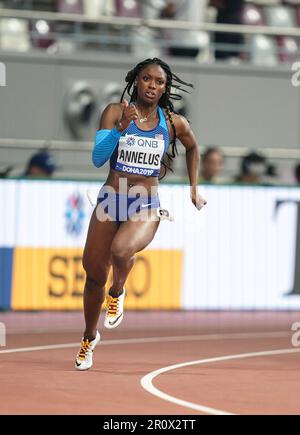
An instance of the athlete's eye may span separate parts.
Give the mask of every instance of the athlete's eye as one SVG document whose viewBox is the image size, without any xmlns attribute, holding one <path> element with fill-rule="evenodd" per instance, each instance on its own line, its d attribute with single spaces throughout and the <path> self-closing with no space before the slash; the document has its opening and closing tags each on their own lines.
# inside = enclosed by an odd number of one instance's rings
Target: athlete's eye
<svg viewBox="0 0 300 435">
<path fill-rule="evenodd" d="M 147 75 L 146 77 L 145 75 L 143 78 L 144 81 L 147 81 L 148 79 Z"/>
</svg>

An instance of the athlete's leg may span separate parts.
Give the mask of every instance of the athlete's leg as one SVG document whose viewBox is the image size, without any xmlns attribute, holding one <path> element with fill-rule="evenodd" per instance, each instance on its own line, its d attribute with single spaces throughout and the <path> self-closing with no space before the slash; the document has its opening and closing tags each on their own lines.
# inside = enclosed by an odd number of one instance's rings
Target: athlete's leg
<svg viewBox="0 0 300 435">
<path fill-rule="evenodd" d="M 159 225 L 159 220 L 153 218 L 156 214 L 156 210 L 152 209 L 150 214 L 153 219 L 135 221 L 129 220 L 121 223 L 120 227 L 113 239 L 111 246 L 111 259 L 113 270 L 113 282 L 111 287 L 109 290 L 109 294 L 114 297 L 118 297 L 123 292 L 123 288 L 128 275 L 134 264 L 136 253 L 142 250 L 151 242 L 154 237 Z M 146 213 L 141 212 L 140 215 L 146 215 Z"/>
<path fill-rule="evenodd" d="M 84 312 L 86 328 L 84 334 L 84 338 L 90 340 L 94 338 L 96 334 L 97 325 L 100 313 L 101 307 L 105 297 L 105 286 L 111 264 L 110 259 L 110 250 L 112 241 L 118 230 L 118 226 L 117 222 L 113 221 L 104 220 L 104 215 L 100 205 L 98 205 L 97 214 L 95 209 L 92 215 L 90 223 L 86 242 L 83 257 L 83 266 L 86 272 L 86 281 L 84 291 Z"/>
</svg>

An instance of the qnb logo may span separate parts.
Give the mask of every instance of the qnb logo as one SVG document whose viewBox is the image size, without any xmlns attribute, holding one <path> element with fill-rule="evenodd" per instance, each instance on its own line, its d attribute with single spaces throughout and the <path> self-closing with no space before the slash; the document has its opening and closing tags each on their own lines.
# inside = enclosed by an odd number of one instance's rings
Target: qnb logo
<svg viewBox="0 0 300 435">
<path fill-rule="evenodd" d="M 0 62 L 0 87 L 5 87 L 6 85 L 6 67 L 4 63 Z"/>
<path fill-rule="evenodd" d="M 137 141 L 138 146 L 143 147 L 157 148 L 158 146 L 158 141 L 153 139 L 145 138 L 139 138 Z"/>
<path fill-rule="evenodd" d="M 292 337 L 292 345 L 295 347 L 300 347 L 300 322 L 294 322 L 291 328 L 292 331 L 296 331 L 295 332 Z"/>
<path fill-rule="evenodd" d="M 135 137 L 133 136 L 129 136 L 126 140 L 126 144 L 129 146 L 134 146 L 135 144 Z"/>
<path fill-rule="evenodd" d="M 296 87 L 300 86 L 300 62 L 296 62 L 292 64 L 292 68 L 291 68 L 294 73 L 292 76 L 291 82 L 294 87 Z"/>
<path fill-rule="evenodd" d="M 2 346 L 6 346 L 6 328 L 4 323 L 0 322 L 0 347 Z"/>
</svg>

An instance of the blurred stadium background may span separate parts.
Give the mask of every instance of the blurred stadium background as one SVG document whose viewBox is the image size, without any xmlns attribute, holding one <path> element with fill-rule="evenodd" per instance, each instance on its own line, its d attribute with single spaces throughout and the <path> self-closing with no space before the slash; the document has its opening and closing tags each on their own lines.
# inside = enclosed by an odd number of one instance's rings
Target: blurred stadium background
<svg viewBox="0 0 300 435">
<path fill-rule="evenodd" d="M 175 223 L 162 223 L 156 238 L 145 252 L 141 253 L 128 281 L 127 308 L 133 310 L 167 310 L 167 320 L 173 319 L 168 310 L 183 310 L 187 313 L 209 310 L 229 311 L 264 310 L 299 310 L 300 294 L 300 240 L 299 215 L 300 189 L 293 174 L 300 159 L 300 77 L 300 1 L 267 0 L 228 2 L 182 1 L 178 19 L 162 16 L 165 1 L 105 0 L 12 0 L 0 1 L 0 173 L 0 309 L 10 328 L 26 328 L 23 323 L 8 322 L 12 311 L 38 311 L 39 317 L 33 327 L 46 327 L 51 323 L 62 328 L 74 327 L 74 317 L 59 316 L 58 311 L 81 312 L 84 275 L 80 261 L 92 208 L 86 196 L 86 189 L 99 189 L 109 167 L 93 168 L 91 161 L 93 139 L 101 111 L 110 102 L 118 101 L 125 84 L 125 74 L 135 64 L 147 57 L 160 57 L 170 64 L 174 72 L 195 86 L 194 92 L 185 95 L 177 110 L 188 118 L 197 137 L 201 151 L 212 145 L 220 148 L 225 156 L 224 176 L 226 184 L 205 184 L 199 188 L 209 202 L 207 208 L 199 214 L 190 206 L 184 153 L 181 148 L 173 169 L 161 183 L 162 204 L 170 208 L 175 217 Z M 264 154 L 274 169 L 266 184 L 241 185 L 232 181 L 239 172 L 241 159 L 252 150 Z M 58 166 L 50 179 L 26 179 L 24 173 L 31 154 L 48 148 Z M 235 12 L 233 20 L 221 20 L 219 11 L 231 7 L 232 2 Z M 199 14 L 183 14 L 195 7 Z M 188 318 L 181 317 L 178 321 L 187 322 Z"/>
</svg>

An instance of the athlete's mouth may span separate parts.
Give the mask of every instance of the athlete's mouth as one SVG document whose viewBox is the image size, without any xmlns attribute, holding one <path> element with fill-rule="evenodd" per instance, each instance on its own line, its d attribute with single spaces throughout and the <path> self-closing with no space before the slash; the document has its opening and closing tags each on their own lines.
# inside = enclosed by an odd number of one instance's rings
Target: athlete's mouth
<svg viewBox="0 0 300 435">
<path fill-rule="evenodd" d="M 155 98 L 156 96 L 157 95 L 153 92 L 149 91 L 148 90 L 145 94 L 146 97 L 151 98 Z"/>
</svg>

